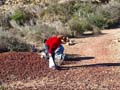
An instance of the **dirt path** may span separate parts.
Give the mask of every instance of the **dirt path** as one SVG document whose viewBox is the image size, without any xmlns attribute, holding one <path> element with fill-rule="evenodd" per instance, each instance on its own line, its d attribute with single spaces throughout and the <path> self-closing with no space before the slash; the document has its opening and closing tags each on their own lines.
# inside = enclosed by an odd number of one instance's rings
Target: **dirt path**
<svg viewBox="0 0 120 90">
<path fill-rule="evenodd" d="M 102 32 L 103 34 L 99 36 L 95 37 L 82 38 L 74 39 L 76 43 L 76 45 L 70 46 L 65 46 L 66 53 L 71 54 L 81 55 L 79 56 L 84 58 L 83 59 L 82 61 L 82 58 L 79 64 L 82 65 L 93 64 L 108 63 L 119 63 L 120 61 L 119 59 L 118 61 L 118 56 L 115 57 L 116 53 L 118 53 L 118 49 L 120 48 L 117 48 L 117 47 L 119 43 L 117 43 L 117 41 L 120 36 L 119 37 L 120 33 L 119 35 L 120 31 L 120 29 L 115 29 L 117 30 L 103 30 Z M 116 46 L 116 50 L 115 48 Z"/>
<path fill-rule="evenodd" d="M 95 37 L 87 37 L 75 39 L 76 44 L 72 46 L 69 46 L 65 45 L 65 50 L 66 54 L 70 54 L 72 56 L 76 55 L 76 56 L 65 61 L 64 60 L 64 65 L 63 65 L 61 70 L 60 71 L 56 71 L 48 72 L 46 76 L 32 80 L 18 81 L 12 82 L 8 84 L 5 84 L 5 85 L 8 89 L 9 90 L 120 90 L 120 57 L 119 52 L 120 54 L 120 47 L 119 49 L 120 43 L 120 42 L 118 42 L 120 35 L 120 29 L 115 29 L 117 30 L 105 30 L 102 35 Z"/>
</svg>

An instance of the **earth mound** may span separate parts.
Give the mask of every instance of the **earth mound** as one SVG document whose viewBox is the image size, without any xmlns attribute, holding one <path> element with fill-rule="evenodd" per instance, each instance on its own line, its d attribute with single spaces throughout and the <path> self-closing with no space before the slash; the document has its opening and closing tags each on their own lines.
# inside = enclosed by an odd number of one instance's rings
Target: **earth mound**
<svg viewBox="0 0 120 90">
<path fill-rule="evenodd" d="M 0 81 L 5 82 L 7 82 L 21 80 L 34 79 L 38 77 L 38 78 L 46 76 L 49 71 L 50 73 L 50 69 L 48 67 L 48 61 L 46 60 L 42 60 L 38 54 L 30 52 L 11 52 L 7 53 L 4 53 L 0 54 Z"/>
</svg>

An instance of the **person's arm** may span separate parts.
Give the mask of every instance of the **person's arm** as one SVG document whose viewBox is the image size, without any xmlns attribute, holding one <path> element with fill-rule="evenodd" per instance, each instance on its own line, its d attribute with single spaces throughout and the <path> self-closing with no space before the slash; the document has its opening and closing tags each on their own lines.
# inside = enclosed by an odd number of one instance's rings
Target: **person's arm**
<svg viewBox="0 0 120 90">
<path fill-rule="evenodd" d="M 53 49 L 53 45 L 51 44 L 49 47 L 48 54 L 49 52 L 49 56 L 52 56 Z"/>
</svg>

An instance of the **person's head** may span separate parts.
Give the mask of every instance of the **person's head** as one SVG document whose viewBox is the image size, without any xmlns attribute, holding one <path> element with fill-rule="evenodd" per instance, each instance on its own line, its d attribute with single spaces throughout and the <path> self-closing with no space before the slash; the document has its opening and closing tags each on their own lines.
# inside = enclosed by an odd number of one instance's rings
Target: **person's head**
<svg viewBox="0 0 120 90">
<path fill-rule="evenodd" d="M 67 42 L 69 42 L 69 41 L 68 37 L 67 37 L 63 35 L 58 35 L 58 37 L 61 41 L 63 44 Z"/>
</svg>

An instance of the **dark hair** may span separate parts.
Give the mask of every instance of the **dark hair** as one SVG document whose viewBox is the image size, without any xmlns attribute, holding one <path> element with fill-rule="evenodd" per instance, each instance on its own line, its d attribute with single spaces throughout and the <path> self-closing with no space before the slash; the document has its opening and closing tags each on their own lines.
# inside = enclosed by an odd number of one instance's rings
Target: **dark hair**
<svg viewBox="0 0 120 90">
<path fill-rule="evenodd" d="M 45 43 L 47 40 L 48 39 L 44 39 L 43 42 Z"/>
</svg>

